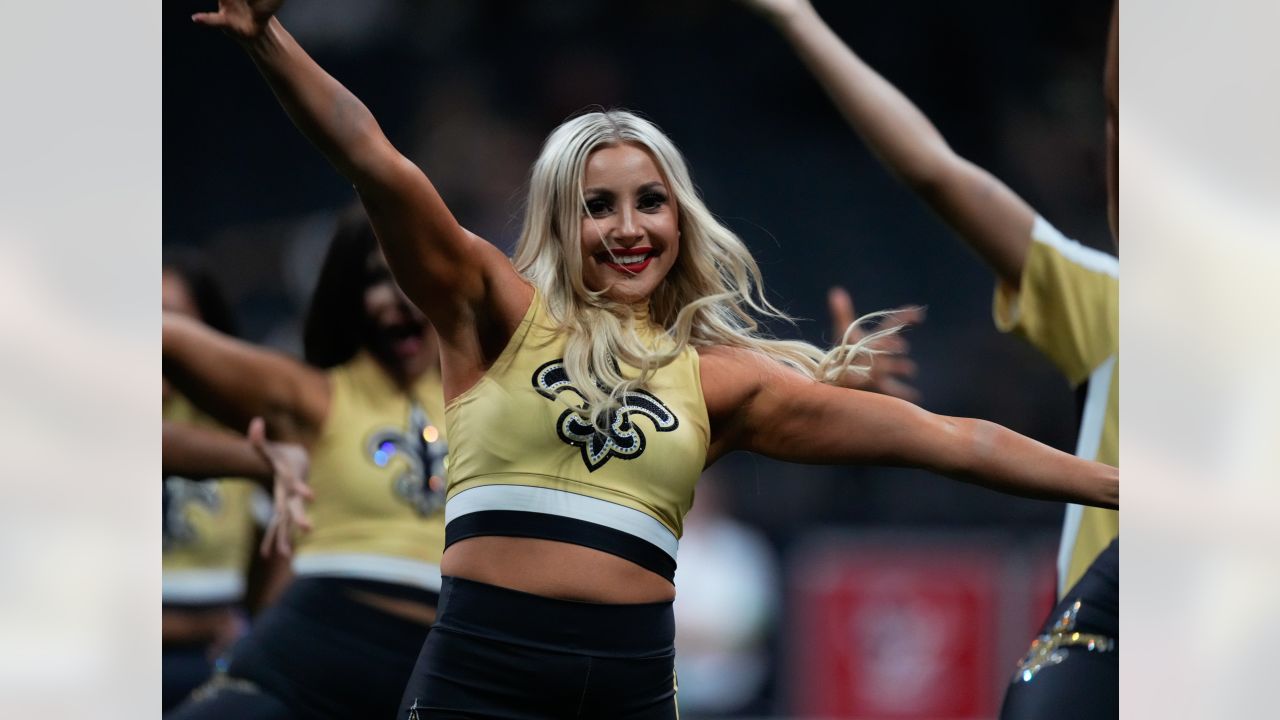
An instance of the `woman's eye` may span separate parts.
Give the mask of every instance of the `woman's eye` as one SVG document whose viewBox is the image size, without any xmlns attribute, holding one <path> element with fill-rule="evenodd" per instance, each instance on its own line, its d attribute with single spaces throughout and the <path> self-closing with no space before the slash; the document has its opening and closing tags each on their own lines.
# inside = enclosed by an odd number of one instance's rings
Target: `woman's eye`
<svg viewBox="0 0 1280 720">
<path fill-rule="evenodd" d="M 649 193 L 642 196 L 639 201 L 638 207 L 643 210 L 652 210 L 661 207 L 667 200 L 666 196 L 659 193 Z"/>
<path fill-rule="evenodd" d="M 593 199 L 586 201 L 586 208 L 589 214 L 594 215 L 600 215 L 609 212 L 609 205 L 605 200 L 599 199 Z"/>
</svg>

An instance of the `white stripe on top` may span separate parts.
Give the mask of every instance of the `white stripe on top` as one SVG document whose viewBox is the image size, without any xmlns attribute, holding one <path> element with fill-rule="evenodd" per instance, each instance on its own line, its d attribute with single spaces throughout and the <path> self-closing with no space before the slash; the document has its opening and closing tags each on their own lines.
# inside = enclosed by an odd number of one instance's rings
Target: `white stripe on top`
<svg viewBox="0 0 1280 720">
<path fill-rule="evenodd" d="M 1088 247 L 1066 237 L 1042 217 L 1036 215 L 1031 235 L 1033 240 L 1041 242 L 1055 249 L 1065 258 L 1091 271 L 1106 274 L 1113 277 L 1119 277 L 1119 260 L 1113 255 Z"/>
<path fill-rule="evenodd" d="M 1113 354 L 1090 374 L 1075 456 L 1089 460 L 1096 460 L 1104 428 L 1110 387 L 1113 378 L 1116 358 Z M 1058 557 L 1058 591 L 1060 596 L 1070 589 L 1066 585 L 1071 559 L 1077 539 L 1082 518 L 1083 507 L 1077 504 L 1067 504 Z"/>
<path fill-rule="evenodd" d="M 292 563 L 293 572 L 299 576 L 336 577 L 371 580 L 417 587 L 434 592 L 440 592 L 442 580 L 439 566 L 414 559 L 362 553 L 309 553 L 296 556 Z"/>
<path fill-rule="evenodd" d="M 233 603 L 242 600 L 245 590 L 245 579 L 243 573 L 233 568 L 211 569 L 164 570 L 162 574 L 162 597 L 164 602 L 181 603 Z"/>
<path fill-rule="evenodd" d="M 645 513 L 623 505 L 571 492 L 539 487 L 514 485 L 485 485 L 464 490 L 448 500 L 445 507 L 446 524 L 463 515 L 483 511 L 518 511 L 540 513 L 575 519 L 609 527 L 644 540 L 660 548 L 674 560 L 678 550 L 678 539 L 665 525 Z"/>
</svg>

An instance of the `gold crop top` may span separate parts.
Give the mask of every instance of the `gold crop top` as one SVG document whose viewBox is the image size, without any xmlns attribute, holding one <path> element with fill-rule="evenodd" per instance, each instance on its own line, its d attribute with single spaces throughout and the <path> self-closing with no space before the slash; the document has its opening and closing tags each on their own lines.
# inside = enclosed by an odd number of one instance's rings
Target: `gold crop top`
<svg viewBox="0 0 1280 720">
<path fill-rule="evenodd" d="M 443 486 L 444 464 L 446 453 L 443 420 L 443 393 L 438 372 L 429 370 L 406 392 L 398 387 L 372 356 L 363 351 L 348 362 L 329 371 L 331 399 L 328 417 L 311 450 L 309 481 L 316 497 L 308 510 L 314 529 L 299 537 L 293 569 L 297 575 L 349 577 L 395 583 L 439 592 L 440 584 L 439 560 L 443 551 Z"/>
<path fill-rule="evenodd" d="M 450 403 L 445 413 L 454 441 L 450 447 L 445 546 L 469 537 L 498 535 L 542 538 L 583 545 L 623 557 L 671 580 L 674 576 L 679 536 L 709 449 L 709 424 L 701 385 L 697 352 L 690 347 L 670 364 L 658 370 L 645 388 L 626 395 L 625 406 L 609 418 L 610 434 L 599 433 L 573 410 L 584 403 L 563 367 L 564 337 L 552 324 L 540 293 L 535 292 L 530 308 L 502 354 L 476 385 Z M 634 376 L 638 371 L 623 365 L 623 373 Z M 656 341 L 665 341 L 661 331 L 654 328 Z"/>
<path fill-rule="evenodd" d="M 270 501 L 262 490 L 249 480 L 228 478 L 199 481 L 173 475 L 164 477 L 163 495 L 162 593 L 165 605 L 216 605 L 237 603 L 243 598 L 258 525 L 269 517 Z M 163 419 L 210 428 L 221 427 L 176 391 L 171 391 L 163 400 Z"/>
</svg>

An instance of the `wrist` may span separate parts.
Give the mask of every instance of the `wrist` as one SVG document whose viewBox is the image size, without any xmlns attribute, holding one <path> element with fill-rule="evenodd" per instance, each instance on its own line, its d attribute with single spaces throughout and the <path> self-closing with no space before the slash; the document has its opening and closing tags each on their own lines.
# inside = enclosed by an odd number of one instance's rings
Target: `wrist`
<svg viewBox="0 0 1280 720">
<path fill-rule="evenodd" d="M 273 16 L 266 21 L 256 33 L 236 38 L 244 50 L 254 56 L 261 56 L 279 47 L 285 30 L 278 20 Z"/>
<path fill-rule="evenodd" d="M 802 28 L 806 23 L 818 18 L 817 12 L 809 2 L 800 2 L 787 9 L 778 11 L 770 16 L 770 21 L 781 31 L 785 34 L 790 34 Z"/>
</svg>

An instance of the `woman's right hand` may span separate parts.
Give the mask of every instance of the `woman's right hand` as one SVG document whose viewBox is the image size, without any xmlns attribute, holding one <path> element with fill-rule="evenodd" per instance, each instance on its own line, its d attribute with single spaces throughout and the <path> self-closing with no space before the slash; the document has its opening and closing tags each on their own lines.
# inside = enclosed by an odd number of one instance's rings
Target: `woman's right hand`
<svg viewBox="0 0 1280 720">
<path fill-rule="evenodd" d="M 265 424 L 262 418 L 256 416 L 249 425 L 248 438 L 252 445 L 273 468 L 273 511 L 260 548 L 262 555 L 267 558 L 275 552 L 287 557 L 292 553 L 291 542 L 295 530 L 306 532 L 311 530 L 312 526 L 305 512 L 305 505 L 315 498 L 306 480 L 309 469 L 309 455 L 301 445 L 266 441 Z"/>
<path fill-rule="evenodd" d="M 250 40 L 259 36 L 264 32 L 268 23 L 283 5 L 284 0 L 218 0 L 218 11 L 192 14 L 193 23 L 221 29 L 239 40 Z"/>
</svg>

